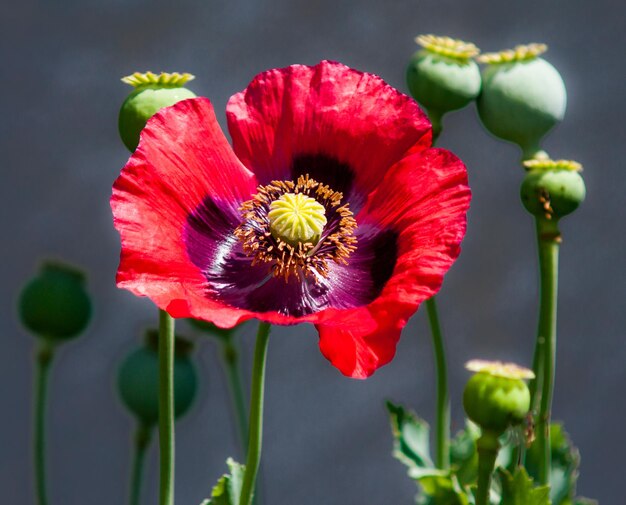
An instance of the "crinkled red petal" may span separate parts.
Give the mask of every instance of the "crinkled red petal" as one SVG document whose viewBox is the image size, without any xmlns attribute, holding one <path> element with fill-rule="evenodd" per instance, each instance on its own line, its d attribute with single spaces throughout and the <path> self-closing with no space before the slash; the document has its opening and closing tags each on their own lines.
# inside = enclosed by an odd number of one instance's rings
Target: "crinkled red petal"
<svg viewBox="0 0 626 505">
<path fill-rule="evenodd" d="M 261 183 L 292 178 L 302 172 L 310 173 L 312 177 L 330 185 L 334 190 L 342 191 L 353 209 L 360 207 L 368 195 L 380 182 L 388 169 L 409 150 L 419 151 L 431 145 L 431 124 L 414 100 L 394 89 L 377 76 L 355 70 L 336 62 L 323 61 L 315 66 L 294 65 L 286 68 L 269 70 L 256 76 L 245 90 L 231 97 L 227 107 L 227 117 L 234 150 L 244 164 L 254 172 Z"/>
<path fill-rule="evenodd" d="M 248 311 L 226 306 L 206 296 L 206 280 L 198 268 L 190 262 L 182 235 L 187 218 L 207 196 L 221 201 L 235 210 L 256 191 L 257 183 L 254 175 L 243 166 L 232 150 L 217 122 L 211 103 L 207 99 L 198 98 L 183 101 L 162 110 L 149 120 L 141 135 L 140 144 L 115 182 L 111 201 L 115 227 L 120 233 L 122 249 L 117 278 L 118 286 L 129 290 L 139 296 L 147 296 L 174 317 L 197 317 L 209 320 L 222 327 L 230 327 L 241 321 L 256 316 Z"/>
<path fill-rule="evenodd" d="M 392 359 L 400 331 L 422 301 L 432 296 L 439 290 L 444 276 L 460 252 L 460 243 L 466 230 L 466 215 L 471 197 L 467 181 L 467 172 L 462 162 L 450 152 L 440 149 L 429 149 L 404 158 L 389 171 L 377 190 L 371 194 L 365 207 L 357 217 L 359 225 L 370 225 L 397 232 L 397 260 L 391 277 L 386 283 L 379 297 L 367 306 L 367 311 L 378 324 L 374 330 L 358 326 L 346 327 L 340 319 L 350 315 L 351 309 L 318 325 L 320 333 L 320 347 L 325 356 L 345 375 L 363 379 Z M 364 308 L 355 309 L 362 315 Z"/>
</svg>

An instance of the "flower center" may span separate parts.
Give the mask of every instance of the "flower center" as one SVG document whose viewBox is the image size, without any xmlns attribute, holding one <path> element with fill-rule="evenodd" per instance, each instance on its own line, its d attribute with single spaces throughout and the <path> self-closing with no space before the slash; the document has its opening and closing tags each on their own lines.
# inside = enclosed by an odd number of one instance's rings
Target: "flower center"
<svg viewBox="0 0 626 505">
<path fill-rule="evenodd" d="M 327 222 L 324 207 L 315 199 L 300 193 L 286 193 L 269 205 L 268 217 L 270 222 L 270 230 L 275 237 L 295 246 L 300 242 L 312 242 L 315 246 L 318 242 L 321 234 Z"/>
<path fill-rule="evenodd" d="M 317 282 L 328 275 L 330 261 L 340 264 L 347 264 L 347 259 L 356 248 L 357 239 L 354 234 L 357 224 L 347 203 L 342 205 L 343 194 L 335 191 L 307 176 L 299 176 L 297 181 L 274 181 L 268 185 L 259 187 L 253 199 L 242 204 L 242 222 L 234 232 L 243 244 L 243 252 L 253 258 L 252 264 L 269 263 L 272 275 L 284 278 L 286 282 L 291 275 L 312 277 Z"/>
</svg>

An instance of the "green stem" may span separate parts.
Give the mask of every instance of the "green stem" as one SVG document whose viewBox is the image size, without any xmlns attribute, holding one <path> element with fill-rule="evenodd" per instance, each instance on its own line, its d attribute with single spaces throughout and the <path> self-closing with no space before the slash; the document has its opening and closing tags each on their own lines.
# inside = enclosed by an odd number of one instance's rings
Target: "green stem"
<svg viewBox="0 0 626 505">
<path fill-rule="evenodd" d="M 257 334 L 252 375 L 250 407 L 249 437 L 247 458 L 239 505 L 250 505 L 261 456 L 262 442 L 263 413 L 265 368 L 270 329 L 271 325 L 260 321 Z"/>
<path fill-rule="evenodd" d="M 447 368 L 445 346 L 437 309 L 436 300 L 434 296 L 426 301 L 426 306 L 433 344 L 437 380 L 436 385 L 437 402 L 436 411 L 436 466 L 441 469 L 448 469 L 450 465 L 449 456 L 450 434 L 450 409 L 450 403 L 447 380 Z M 434 110 L 429 110 L 428 114 L 433 127 L 433 135 L 432 144 L 434 148 L 442 129 L 442 114 Z"/>
<path fill-rule="evenodd" d="M 38 505 L 47 505 L 46 480 L 45 443 L 45 425 L 48 382 L 50 369 L 54 353 L 54 349 L 46 340 L 41 340 L 36 355 L 35 405 L 34 448 L 36 493 Z"/>
<path fill-rule="evenodd" d="M 139 423 L 136 430 L 134 438 L 134 448 L 131 484 L 130 505 L 139 505 L 140 501 L 141 486 L 142 480 L 145 455 L 151 439 L 152 433 L 152 426 L 149 426 L 143 423 Z"/>
<path fill-rule="evenodd" d="M 174 505 L 174 467 L 175 463 L 174 414 L 174 320 L 167 312 L 159 310 L 159 342 L 158 346 L 159 354 L 159 436 L 160 458 L 160 492 L 159 505 Z"/>
<path fill-rule="evenodd" d="M 489 497 L 490 493 L 492 475 L 495 467 L 495 464 L 500 446 L 498 439 L 498 434 L 484 430 L 482 436 L 477 440 L 478 462 L 478 471 L 477 486 L 475 496 L 475 501 L 476 505 L 490 505 Z"/>
<path fill-rule="evenodd" d="M 540 485 L 546 485 L 550 483 L 551 458 L 550 435 L 550 424 L 552 400 L 554 387 L 556 347 L 556 333 L 558 285 L 558 256 L 561 239 L 556 221 L 538 217 L 536 224 L 539 256 L 540 278 L 540 305 L 536 349 L 536 371 L 539 375 L 537 382 L 540 388 L 539 409 L 536 421 L 536 442 L 540 455 L 538 473 L 538 477 Z"/>
<path fill-rule="evenodd" d="M 450 431 L 450 404 L 447 381 L 447 369 L 445 348 L 440 324 L 437 309 L 435 297 L 434 296 L 426 301 L 426 305 L 432 337 L 437 378 L 436 439 L 436 464 L 439 469 L 448 469 L 450 464 L 449 457 Z"/>
<path fill-rule="evenodd" d="M 432 142 L 433 148 L 442 130 L 442 120 L 443 114 L 438 111 L 431 109 L 430 108 L 427 112 L 432 125 Z"/>
<path fill-rule="evenodd" d="M 230 335 L 222 341 L 222 354 L 224 365 L 226 372 L 238 429 L 240 445 L 245 452 L 245 445 L 248 439 L 247 412 L 246 414 L 245 397 L 241 381 L 241 377 L 239 367 L 239 355 L 236 347 L 234 344 L 232 335 Z"/>
</svg>

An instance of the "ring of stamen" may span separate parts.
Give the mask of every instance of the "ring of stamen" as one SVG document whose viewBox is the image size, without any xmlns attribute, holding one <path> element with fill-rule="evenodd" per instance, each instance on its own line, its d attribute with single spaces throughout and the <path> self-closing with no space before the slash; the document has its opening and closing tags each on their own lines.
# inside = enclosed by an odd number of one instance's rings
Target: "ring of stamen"
<svg viewBox="0 0 626 505">
<path fill-rule="evenodd" d="M 299 176 L 297 181 L 273 181 L 267 185 L 258 187 L 255 197 L 241 205 L 242 221 L 234 233 L 242 242 L 244 252 L 253 258 L 251 264 L 267 263 L 271 265 L 271 273 L 277 277 L 283 277 L 286 282 L 291 275 L 312 277 L 316 282 L 328 275 L 330 261 L 340 264 L 347 264 L 347 259 L 356 248 L 356 238 L 354 234 L 357 224 L 347 203 L 341 205 L 343 194 L 306 176 Z M 294 207 L 305 213 L 294 217 Z M 291 234 L 292 219 L 296 222 L 296 230 Z M 292 215 L 282 222 L 286 210 Z M 300 219 L 307 221 L 306 226 L 300 226 Z"/>
</svg>

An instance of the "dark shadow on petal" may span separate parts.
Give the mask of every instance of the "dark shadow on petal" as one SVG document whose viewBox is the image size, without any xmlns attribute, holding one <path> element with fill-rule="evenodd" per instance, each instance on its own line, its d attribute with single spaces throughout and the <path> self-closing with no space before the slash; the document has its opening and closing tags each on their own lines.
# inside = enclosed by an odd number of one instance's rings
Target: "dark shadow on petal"
<svg viewBox="0 0 626 505">
<path fill-rule="evenodd" d="M 291 171 L 294 180 L 300 176 L 308 174 L 313 179 L 327 185 L 332 189 L 343 193 L 344 197 L 348 195 L 352 188 L 354 181 L 354 174 L 350 166 L 324 154 L 302 154 L 297 156 L 293 159 Z"/>
<path fill-rule="evenodd" d="M 331 305 L 338 308 L 346 308 L 366 305 L 378 297 L 392 274 L 396 264 L 398 252 L 398 233 L 391 230 L 379 230 L 373 227 L 360 227 L 357 231 L 357 249 L 348 260 L 348 265 L 341 265 L 333 264 L 330 271 L 329 278 L 332 290 L 329 296 Z"/>
<path fill-rule="evenodd" d="M 239 224 L 240 215 L 229 206 L 206 198 L 200 206 L 188 217 L 184 235 L 187 252 L 191 260 L 204 274 L 207 280 L 207 295 L 218 299 L 232 306 L 256 312 L 274 311 L 286 316 L 301 317 L 329 308 L 346 309 L 364 305 L 372 301 L 379 295 L 394 269 L 397 256 L 397 233 L 392 231 L 381 231 L 372 227 L 357 229 L 358 243 L 357 250 L 348 258 L 349 265 L 330 264 L 329 277 L 319 279 L 317 283 L 311 278 L 300 279 L 292 275 L 287 280 L 272 276 L 270 263 L 252 265 L 252 259 L 243 252 L 242 245 L 233 232 Z"/>
<path fill-rule="evenodd" d="M 291 172 L 294 181 L 300 176 L 308 174 L 311 178 L 328 186 L 333 190 L 343 193 L 343 202 L 348 202 L 353 213 L 356 214 L 363 205 L 368 195 L 358 191 L 355 185 L 355 174 L 353 168 L 347 163 L 342 162 L 328 155 L 321 153 L 314 154 L 302 154 L 295 156 L 292 163 Z"/>
</svg>

